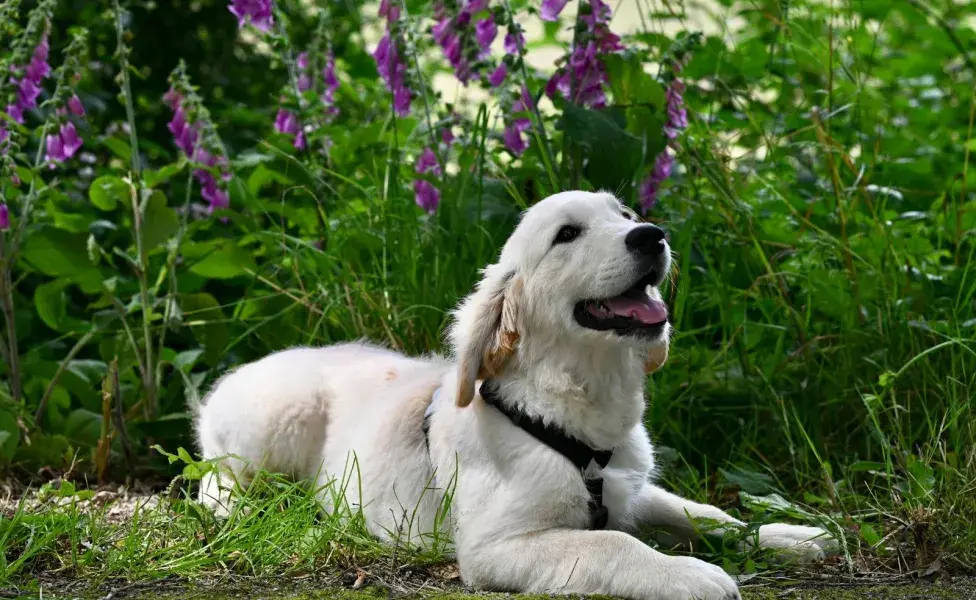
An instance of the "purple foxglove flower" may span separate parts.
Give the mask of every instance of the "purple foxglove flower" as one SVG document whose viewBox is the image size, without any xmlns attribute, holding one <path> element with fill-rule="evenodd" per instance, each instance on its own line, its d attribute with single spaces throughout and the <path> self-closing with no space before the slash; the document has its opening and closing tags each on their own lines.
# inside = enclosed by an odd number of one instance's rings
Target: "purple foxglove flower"
<svg viewBox="0 0 976 600">
<path fill-rule="evenodd" d="M 396 59 L 395 54 L 395 49 L 393 49 L 389 33 L 387 33 L 380 41 L 373 53 L 373 57 L 377 65 L 378 71 L 386 84 L 390 87 L 392 71 L 390 63 L 395 63 Z"/>
<path fill-rule="evenodd" d="M 20 124 L 24 123 L 23 109 L 19 106 L 21 105 L 14 103 L 16 104 L 11 104 L 6 107 L 5 112 L 9 115 L 11 119 Z"/>
<path fill-rule="evenodd" d="M 6 112 L 18 123 L 24 123 L 24 113 L 36 107 L 38 99 L 42 91 L 41 84 L 45 78 L 50 75 L 50 66 L 47 62 L 49 51 L 47 35 L 45 34 L 35 49 L 30 62 L 26 67 L 22 78 L 9 80 L 17 88 L 17 99 L 15 103 L 7 106 Z M 11 70 L 15 70 L 15 67 L 11 66 Z"/>
<path fill-rule="evenodd" d="M 36 102 L 42 91 L 39 85 L 34 81 L 26 77 L 20 81 L 18 96 L 18 103 L 25 111 L 36 106 Z"/>
<path fill-rule="evenodd" d="M 514 55 L 519 53 L 520 48 L 525 49 L 525 40 L 524 35 L 519 31 L 516 36 L 510 30 L 508 34 L 506 34 L 504 41 L 504 49 L 506 53 Z"/>
<path fill-rule="evenodd" d="M 228 8 L 231 13 L 237 17 L 239 27 L 243 27 L 249 23 L 256 28 L 265 32 L 269 31 L 274 23 L 272 14 L 273 4 L 272 0 L 232 0 Z"/>
<path fill-rule="evenodd" d="M 527 111 L 533 109 L 533 101 L 527 87 L 523 86 L 520 97 L 513 103 L 512 109 L 513 113 L 518 113 Z"/>
<path fill-rule="evenodd" d="M 608 23 L 612 16 L 612 9 L 601 0 L 589 0 L 590 8 L 589 12 L 581 15 L 580 20 L 584 22 L 591 30 L 599 25 Z"/>
<path fill-rule="evenodd" d="M 194 127 L 186 125 L 175 140 L 176 145 L 188 156 L 192 155 L 193 149 L 196 145 L 199 137 L 198 133 Z"/>
<path fill-rule="evenodd" d="M 452 66 L 457 67 L 461 62 L 463 58 L 460 36 L 452 34 L 448 37 L 448 41 L 445 48 L 445 53 Z"/>
<path fill-rule="evenodd" d="M 74 124 L 70 122 L 68 122 L 61 126 L 59 134 L 62 143 L 64 155 L 70 160 L 83 145 L 83 141 L 78 134 Z"/>
<path fill-rule="evenodd" d="M 9 230 L 11 225 L 10 220 L 9 210 L 8 206 L 4 203 L 0 203 L 0 231 L 4 231 Z"/>
<path fill-rule="evenodd" d="M 601 54 L 606 54 L 624 51 L 625 48 L 621 41 L 620 37 L 607 29 L 601 33 L 597 40 L 598 49 Z"/>
<path fill-rule="evenodd" d="M 680 131 L 688 127 L 687 111 L 684 106 L 684 100 L 682 94 L 685 85 L 678 79 L 674 78 L 669 85 L 666 92 L 667 112 L 667 120 L 664 127 L 664 131 L 667 137 L 673 142 L 678 136 Z"/>
<path fill-rule="evenodd" d="M 498 28 L 493 19 L 491 17 L 478 21 L 475 26 L 475 37 L 477 42 L 486 56 L 489 53 L 491 44 L 497 36 Z"/>
<path fill-rule="evenodd" d="M 266 32 L 270 30 L 274 23 L 273 14 L 273 4 L 272 0 L 231 0 L 231 4 L 228 7 L 229 11 L 237 17 L 239 27 L 245 27 L 248 23 L 261 31 Z"/>
<path fill-rule="evenodd" d="M 451 33 L 451 27 L 452 21 L 449 17 L 445 17 L 432 27 L 432 35 L 435 41 L 439 45 L 444 46 L 448 35 Z"/>
<path fill-rule="evenodd" d="M 411 91 L 402 84 L 393 90 L 394 102 L 394 107 L 395 113 L 399 116 L 405 116 L 409 114 L 412 97 Z"/>
<path fill-rule="evenodd" d="M 195 174 L 201 183 L 201 195 L 209 204 L 209 211 L 212 212 L 217 209 L 229 207 L 229 198 L 226 192 L 220 188 L 214 176 L 210 172 L 199 170 Z"/>
<path fill-rule="evenodd" d="M 339 86 L 339 82 L 336 73 L 336 66 L 334 53 L 330 50 L 327 55 L 326 63 L 322 73 L 325 89 L 323 93 L 322 100 L 326 105 L 332 105 L 334 102 L 334 95 Z"/>
<path fill-rule="evenodd" d="M 194 152 L 193 156 L 193 160 L 201 164 L 209 166 L 214 166 L 216 162 L 215 158 L 212 154 L 202 147 L 198 147 Z"/>
<path fill-rule="evenodd" d="M 438 207 L 440 199 L 440 192 L 434 185 L 427 181 L 422 179 L 414 180 L 415 203 L 429 214 L 433 214 Z"/>
<path fill-rule="evenodd" d="M 669 153 L 667 149 L 663 149 L 657 157 L 651 173 L 641 184 L 639 192 L 639 199 L 642 210 L 645 214 L 657 203 L 657 195 L 663 182 L 667 180 L 672 173 L 675 162 L 674 156 Z"/>
<path fill-rule="evenodd" d="M 304 131 L 299 131 L 295 136 L 293 142 L 293 146 L 298 150 L 305 150 L 307 146 Z"/>
<path fill-rule="evenodd" d="M 504 81 L 508 72 L 507 66 L 503 61 L 489 77 L 488 80 L 492 88 L 498 88 Z"/>
<path fill-rule="evenodd" d="M 541 10 L 541 18 L 545 21 L 556 21 L 559 15 L 565 7 L 568 1 L 569 0 L 543 0 Z"/>
<path fill-rule="evenodd" d="M 67 102 L 67 106 L 70 113 L 76 116 L 85 116 L 85 110 L 83 105 L 77 95 L 73 95 Z"/>
<path fill-rule="evenodd" d="M 38 83 L 50 74 L 50 66 L 48 63 L 49 45 L 46 33 L 33 53 L 32 59 L 27 68 L 25 74 L 26 78 Z"/>
<path fill-rule="evenodd" d="M 397 0 L 392 1 L 388 0 L 382 0 L 378 12 L 379 16 L 386 18 L 389 21 L 399 21 L 401 8 Z"/>
<path fill-rule="evenodd" d="M 171 109 L 175 111 L 182 101 L 182 97 L 178 91 L 174 88 L 170 88 L 163 96 L 163 103 Z"/>
<path fill-rule="evenodd" d="M 426 147 L 416 162 L 415 167 L 416 173 L 423 174 L 431 172 L 437 175 L 441 175 L 441 168 L 434 153 L 431 148 Z"/>
<path fill-rule="evenodd" d="M 521 155 L 528 148 L 528 142 L 522 137 L 522 130 L 519 121 L 525 120 L 518 120 L 507 125 L 503 132 L 503 138 L 505 145 L 511 153 L 517 157 Z"/>
<path fill-rule="evenodd" d="M 476 14 L 487 9 L 489 5 L 489 0 L 468 0 L 468 1 L 463 10 L 470 14 Z"/>
<path fill-rule="evenodd" d="M 449 146 L 454 142 L 455 137 L 450 127 L 446 127 L 442 129 L 441 135 L 442 141 L 445 145 Z"/>
<path fill-rule="evenodd" d="M 167 126 L 170 131 L 174 136 L 174 140 L 177 146 L 185 155 L 189 156 L 193 155 L 197 139 L 197 134 L 193 127 L 190 126 L 186 120 L 186 115 L 181 106 L 178 105 L 171 120 Z"/>
<path fill-rule="evenodd" d="M 54 163 L 64 162 L 68 158 L 65 152 L 63 142 L 59 134 L 47 134 L 46 143 L 46 155 L 45 159 L 52 167 Z"/>
<path fill-rule="evenodd" d="M 301 93 L 308 91 L 312 86 L 312 80 L 308 74 L 302 73 L 297 78 L 296 86 Z"/>
<path fill-rule="evenodd" d="M 280 133 L 294 135 L 299 133 L 300 128 L 297 116 L 293 113 L 284 109 L 280 109 L 277 114 L 274 125 L 275 130 Z"/>
<path fill-rule="evenodd" d="M 298 68 L 303 70 L 308 69 L 309 65 L 309 57 L 308 52 L 301 52 L 296 59 L 296 63 Z"/>
</svg>

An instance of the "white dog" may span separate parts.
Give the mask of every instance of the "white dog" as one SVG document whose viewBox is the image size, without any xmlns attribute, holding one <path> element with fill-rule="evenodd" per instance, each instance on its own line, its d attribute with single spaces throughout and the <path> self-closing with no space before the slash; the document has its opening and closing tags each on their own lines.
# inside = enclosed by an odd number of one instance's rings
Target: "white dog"
<svg viewBox="0 0 976 600">
<path fill-rule="evenodd" d="M 230 509 L 230 476 L 244 484 L 258 467 L 317 482 L 324 511 L 335 509 L 335 481 L 343 482 L 345 500 L 354 510 L 361 508 L 370 532 L 381 538 L 419 541 L 430 535 L 438 521 L 449 525 L 463 581 L 478 588 L 506 591 L 604 594 L 633 599 L 739 598 L 736 583 L 720 568 L 694 558 L 662 554 L 626 532 L 653 525 L 686 540 L 697 539 L 694 518 L 709 518 L 734 528 L 743 524 L 714 507 L 685 500 L 653 485 L 653 448 L 643 424 L 645 374 L 660 367 L 667 359 L 670 327 L 657 287 L 670 271 L 670 251 L 661 228 L 641 222 L 611 194 L 573 191 L 550 196 L 526 211 L 496 263 L 483 270 L 483 280 L 455 312 L 450 337 L 457 362 L 437 357 L 414 358 L 363 343 L 284 350 L 239 368 L 220 379 L 199 410 L 196 426 L 203 457 L 222 458 L 222 469 L 204 478 L 199 499 L 219 513 Z M 802 559 L 817 559 L 836 549 L 837 543 L 819 528 L 774 524 L 758 529 L 760 546 L 785 549 Z"/>
</svg>

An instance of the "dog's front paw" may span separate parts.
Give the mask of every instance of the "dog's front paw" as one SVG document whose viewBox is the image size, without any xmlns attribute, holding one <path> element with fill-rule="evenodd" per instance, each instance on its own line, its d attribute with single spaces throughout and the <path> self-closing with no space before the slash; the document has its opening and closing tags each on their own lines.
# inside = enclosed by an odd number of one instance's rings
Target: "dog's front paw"
<svg viewBox="0 0 976 600">
<path fill-rule="evenodd" d="M 767 549 L 775 550 L 778 558 L 783 561 L 796 562 L 803 564 L 824 560 L 828 556 L 836 554 L 840 551 L 840 543 L 828 532 L 820 528 L 778 523 L 761 526 L 758 531 L 759 547 Z"/>
<path fill-rule="evenodd" d="M 733 579 L 723 570 L 719 567 L 691 557 L 668 557 L 665 567 L 665 576 L 660 579 L 666 586 L 659 598 L 687 600 L 742 600 L 737 587 Z"/>
</svg>

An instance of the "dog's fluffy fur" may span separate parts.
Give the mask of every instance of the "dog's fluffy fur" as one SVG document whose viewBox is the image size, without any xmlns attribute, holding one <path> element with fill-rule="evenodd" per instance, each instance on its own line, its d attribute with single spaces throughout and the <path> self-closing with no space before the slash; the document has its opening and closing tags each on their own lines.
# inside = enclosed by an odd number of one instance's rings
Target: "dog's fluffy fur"
<svg viewBox="0 0 976 600">
<path fill-rule="evenodd" d="M 349 507 L 361 507 L 369 530 L 379 538 L 406 537 L 416 542 L 432 531 L 446 490 L 453 491 L 447 519 L 464 582 L 479 588 L 523 592 L 601 593 L 628 598 L 738 598 L 737 586 L 722 569 L 699 560 L 662 554 L 627 533 L 645 525 L 667 529 L 675 540 L 694 540 L 693 518 L 710 518 L 732 527 L 743 524 L 714 507 L 685 500 L 653 485 L 654 454 L 643 422 L 645 373 L 665 363 L 671 326 L 651 338 L 583 328 L 573 316 L 577 301 L 617 294 L 635 282 L 636 259 L 623 240 L 640 223 L 610 194 L 569 191 L 551 196 L 526 211 L 495 263 L 484 269 L 482 281 L 455 311 L 450 337 L 455 357 L 410 357 L 365 343 L 283 350 L 222 376 L 197 413 L 197 436 L 204 459 L 223 457 L 220 469 L 203 480 L 199 499 L 220 514 L 231 509 L 230 478 L 246 484 L 257 467 L 315 481 L 319 490 L 336 481 L 353 481 L 343 486 Z M 609 523 L 606 530 L 587 530 L 589 497 L 579 471 L 566 459 L 519 428 L 478 396 L 478 382 L 488 376 L 499 382 L 504 401 L 557 425 L 596 448 L 614 448 L 613 458 L 603 473 Z M 759 543 L 805 560 L 823 558 L 837 543 L 819 528 L 777 524 L 760 527 Z M 649 294 L 660 300 L 657 287 L 670 269 L 670 253 L 665 244 Z M 566 224 L 580 226 L 583 233 L 569 243 L 553 244 L 557 231 Z M 422 429 L 424 413 L 439 389 L 431 420 L 428 451 Z M 333 510 L 334 493 L 321 492 L 323 511 Z"/>
</svg>

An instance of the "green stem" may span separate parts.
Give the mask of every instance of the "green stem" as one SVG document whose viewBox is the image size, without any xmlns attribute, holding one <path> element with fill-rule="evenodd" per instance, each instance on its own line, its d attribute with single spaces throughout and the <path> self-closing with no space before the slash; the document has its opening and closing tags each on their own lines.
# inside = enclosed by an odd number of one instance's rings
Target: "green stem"
<svg viewBox="0 0 976 600">
<path fill-rule="evenodd" d="M 533 130 L 545 151 L 544 159 L 547 163 L 547 172 L 550 178 L 550 183 L 554 192 L 560 191 L 559 181 L 554 171 L 556 162 L 543 122 L 541 114 L 538 108 L 538 104 L 533 98 L 531 110 L 535 117 L 533 124 Z M 523 84 L 527 88 L 529 79 L 525 64 L 525 49 L 522 42 L 521 29 L 515 39 L 519 57 L 519 63 Z M 509 0 L 505 0 L 505 7 L 510 23 L 516 23 Z"/>
<path fill-rule="evenodd" d="M 115 0 L 117 43 L 122 79 L 122 90 L 129 129 L 132 178 L 130 185 L 130 194 L 132 205 L 134 234 L 137 250 L 137 275 L 139 283 L 142 315 L 144 354 L 143 383 L 146 393 L 146 416 L 151 419 L 156 417 L 157 409 L 156 388 L 153 374 L 154 368 L 151 328 L 152 306 L 150 300 L 147 274 L 148 270 L 148 261 L 143 241 L 142 226 L 145 204 L 141 198 L 143 188 L 141 180 L 141 167 L 139 157 L 134 107 L 132 101 L 131 88 L 128 70 L 127 50 L 124 44 L 124 29 L 122 21 L 122 9 L 118 0 Z"/>
</svg>

